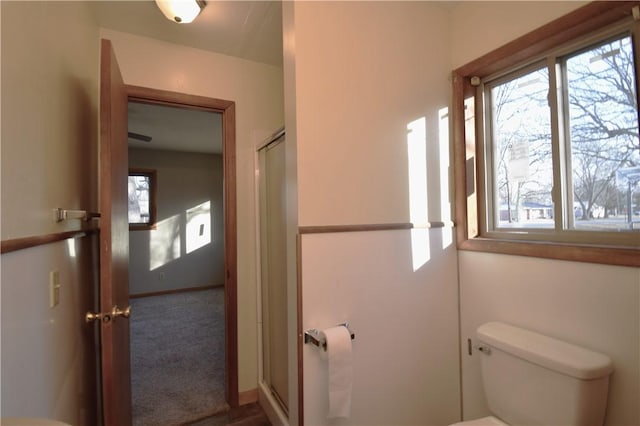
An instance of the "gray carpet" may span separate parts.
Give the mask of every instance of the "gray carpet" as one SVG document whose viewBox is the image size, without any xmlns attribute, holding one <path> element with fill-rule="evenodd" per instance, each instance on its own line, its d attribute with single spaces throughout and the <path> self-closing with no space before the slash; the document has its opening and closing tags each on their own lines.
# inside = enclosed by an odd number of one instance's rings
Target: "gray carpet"
<svg viewBox="0 0 640 426">
<path fill-rule="evenodd" d="M 141 298 L 131 300 L 132 312 L 130 320 L 131 336 L 131 350 L 133 422 L 135 426 L 170 426 L 179 425 L 228 410 L 228 406 L 225 400 L 224 305 L 224 288 L 216 289 Z"/>
</svg>

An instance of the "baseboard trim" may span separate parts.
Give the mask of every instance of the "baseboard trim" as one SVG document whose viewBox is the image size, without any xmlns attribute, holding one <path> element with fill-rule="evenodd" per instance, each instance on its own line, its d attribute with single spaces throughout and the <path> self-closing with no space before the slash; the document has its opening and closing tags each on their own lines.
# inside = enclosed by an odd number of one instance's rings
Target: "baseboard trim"
<svg viewBox="0 0 640 426">
<path fill-rule="evenodd" d="M 217 288 L 224 287 L 224 284 L 219 284 L 215 285 L 211 285 L 192 287 L 159 291 L 135 294 L 130 294 L 129 297 L 130 299 L 162 295 L 167 295 L 172 294 L 189 292 L 198 291 Z"/>
<path fill-rule="evenodd" d="M 254 403 L 258 401 L 258 390 L 257 388 L 246 391 L 240 392 L 239 393 L 239 404 L 240 406 L 245 405 L 252 403 Z"/>
</svg>

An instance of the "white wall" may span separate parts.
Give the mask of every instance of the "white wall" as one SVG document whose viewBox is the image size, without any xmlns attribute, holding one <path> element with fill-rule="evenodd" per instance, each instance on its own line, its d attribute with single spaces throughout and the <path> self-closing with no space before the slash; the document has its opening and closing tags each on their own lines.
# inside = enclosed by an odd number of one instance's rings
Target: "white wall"
<svg viewBox="0 0 640 426">
<path fill-rule="evenodd" d="M 459 67 L 557 18 L 588 3 L 584 1 L 521 1 L 482 1 L 460 2 L 451 9 L 451 19 L 449 28 L 451 39 L 451 47 L 450 51 L 453 68 Z"/>
<path fill-rule="evenodd" d="M 352 344 L 353 374 L 352 410 L 350 419 L 326 420 L 328 406 L 327 359 L 320 349 L 312 345 L 304 345 L 304 425 L 448 425 L 460 419 L 457 302 L 457 288 L 455 280 L 456 257 L 454 247 L 435 253 L 426 265 L 414 272 L 412 261 L 412 236 L 410 230 L 354 233 L 302 235 L 303 329 L 315 328 L 322 329 L 348 321 L 356 337 Z M 431 232 L 433 246 L 442 243 L 440 232 Z"/>
<path fill-rule="evenodd" d="M 283 125 L 283 90 L 282 69 L 267 65 L 124 33 L 103 29 L 100 36 L 111 40 L 126 84 L 222 99 L 236 102 L 236 146 L 238 253 L 238 294 L 239 388 L 240 392 L 257 388 L 257 329 L 256 306 L 256 242 L 254 194 L 254 160 L 255 144 L 265 138 Z"/>
<path fill-rule="evenodd" d="M 302 226 L 396 223 L 445 219 L 449 218 L 447 121 L 440 116 L 449 104 L 450 88 L 448 78 L 450 71 L 447 11 L 429 2 L 301 2 L 284 7 L 285 70 L 287 110 L 287 144 L 297 161 L 297 221 Z M 300 254 L 302 281 L 302 328 L 325 328 L 349 320 L 357 336 L 354 345 L 355 374 L 353 412 L 349 420 L 327 421 L 326 364 L 315 347 L 304 346 L 304 424 L 449 424 L 459 419 L 459 375 L 457 329 L 456 253 L 448 230 L 353 232 L 302 236 Z M 428 190 L 418 199 L 428 199 L 428 214 L 412 219 L 409 185 L 409 158 L 427 163 L 418 179 Z M 412 263 L 415 248 L 431 249 L 424 264 Z M 423 154 L 408 154 L 409 143 L 422 144 Z"/>
<path fill-rule="evenodd" d="M 608 354 L 613 360 L 615 370 L 611 382 L 606 425 L 640 424 L 640 410 L 637 403 L 640 398 L 640 269 L 472 252 L 459 252 L 461 320 L 461 346 L 466 349 L 467 338 L 475 338 L 475 329 L 485 321 L 499 320 L 533 330 Z M 451 35 L 452 45 L 451 52 L 455 68 L 527 32 L 580 6 L 579 2 L 466 2 L 452 9 Z M 463 410 L 465 419 L 487 415 L 488 411 L 481 385 L 478 355 L 469 356 L 464 350 L 462 354 Z"/>
<path fill-rule="evenodd" d="M 222 190 L 223 184 L 222 155 L 142 149 L 129 149 L 129 167 L 155 169 L 157 176 L 157 224 L 153 230 L 134 230 L 129 232 L 129 294 L 140 294 L 153 292 L 224 284 L 224 223 Z M 208 201 L 209 215 L 194 217 L 188 212 Z M 199 235 L 199 225 L 203 225 L 203 235 Z"/>
<path fill-rule="evenodd" d="M 484 322 L 501 321 L 532 330 L 609 355 L 613 361 L 614 371 L 610 383 L 610 390 L 606 421 L 606 425 L 640 425 L 640 413 L 637 403 L 640 398 L 640 268 L 610 266 L 481 253 L 459 252 L 462 326 L 461 343 L 465 349 L 467 337 L 475 340 L 475 329 Z M 462 356 L 464 414 L 467 419 L 486 415 L 487 410 L 480 378 L 479 358 L 476 351 L 472 357 L 464 352 Z"/>
<path fill-rule="evenodd" d="M 2 166 L 1 170 L 2 202 L 2 240 L 59 232 L 80 227 L 80 221 L 54 223 L 52 211 L 56 208 L 97 210 L 97 195 L 98 29 L 86 4 L 75 2 L 1 2 L 2 118 Z M 2 416 L 36 416 L 59 420 L 76 425 L 95 425 L 97 421 L 96 404 L 96 364 L 93 326 L 84 323 L 84 313 L 93 308 L 96 291 L 95 261 L 96 237 L 86 237 L 3 254 L 1 280 Z M 49 273 L 52 269 L 60 272 L 60 305 L 49 309 Z"/>
<path fill-rule="evenodd" d="M 97 236 L 64 241 L 2 255 L 2 307 L 1 330 L 2 340 L 1 393 L 2 397 L 0 413 L 1 417 L 35 417 L 59 420 L 69 424 L 92 426 L 97 424 L 99 417 L 95 407 L 98 401 L 97 384 L 97 358 L 95 340 L 99 331 L 94 324 L 85 324 L 84 314 L 98 304 L 94 284 L 97 278 L 91 268 L 97 268 Z M 49 308 L 49 271 L 57 270 L 60 275 L 60 304 L 54 308 Z"/>
</svg>

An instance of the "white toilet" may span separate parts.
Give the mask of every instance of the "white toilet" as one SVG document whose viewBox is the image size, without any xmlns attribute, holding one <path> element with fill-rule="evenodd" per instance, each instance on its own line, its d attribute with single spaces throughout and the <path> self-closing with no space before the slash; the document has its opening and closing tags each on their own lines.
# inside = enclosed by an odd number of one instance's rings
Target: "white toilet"
<svg viewBox="0 0 640 426">
<path fill-rule="evenodd" d="M 609 378 L 613 370 L 611 360 L 608 356 L 549 337 L 500 322 L 492 322 L 481 325 L 477 330 L 477 337 L 480 342 L 479 352 L 484 390 L 492 416 L 456 423 L 452 426 L 556 425 L 603 425 L 606 410 Z"/>
</svg>

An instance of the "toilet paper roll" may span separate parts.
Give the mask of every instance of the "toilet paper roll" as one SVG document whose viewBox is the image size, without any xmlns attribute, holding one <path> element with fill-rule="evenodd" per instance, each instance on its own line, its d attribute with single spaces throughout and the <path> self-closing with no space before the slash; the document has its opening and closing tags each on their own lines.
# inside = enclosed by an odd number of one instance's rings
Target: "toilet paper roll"
<svg viewBox="0 0 640 426">
<path fill-rule="evenodd" d="M 351 413 L 351 398 L 353 377 L 352 364 L 352 342 L 349 330 L 343 326 L 337 326 L 321 331 L 325 335 L 328 363 L 328 381 L 329 403 L 329 410 L 327 418 L 345 417 L 349 417 Z"/>
</svg>

